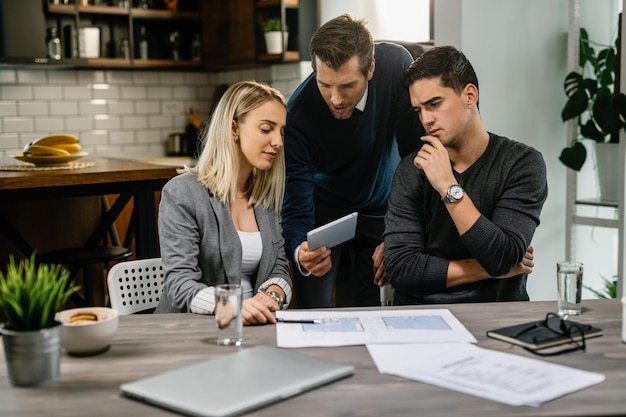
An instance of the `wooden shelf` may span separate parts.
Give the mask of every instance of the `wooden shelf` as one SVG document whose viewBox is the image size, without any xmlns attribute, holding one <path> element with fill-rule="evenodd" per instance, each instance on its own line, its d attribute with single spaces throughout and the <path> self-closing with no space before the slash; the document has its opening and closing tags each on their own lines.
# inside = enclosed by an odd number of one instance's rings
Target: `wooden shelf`
<svg viewBox="0 0 626 417">
<path fill-rule="evenodd" d="M 112 6 L 86 6 L 78 5 L 78 12 L 84 14 L 90 14 L 111 15 L 115 15 L 128 16 L 129 12 L 127 8 Z"/>
<path fill-rule="evenodd" d="M 297 61 L 300 59 L 300 55 L 299 51 L 287 51 L 283 54 L 261 54 L 257 56 L 258 60 L 263 62 L 282 61 Z"/>
<path fill-rule="evenodd" d="M 145 68 L 154 67 L 154 68 L 161 67 L 191 68 L 200 68 L 202 65 L 200 61 L 182 60 L 176 61 L 172 60 L 152 59 L 143 60 L 141 59 L 133 59 L 133 67 L 141 67 Z"/>
<path fill-rule="evenodd" d="M 264 7 L 277 7 L 281 5 L 281 0 L 258 0 L 257 3 L 257 7 L 261 8 Z M 285 7 L 299 7 L 300 3 L 299 0 L 284 0 L 283 3 Z"/>
<path fill-rule="evenodd" d="M 74 5 L 56 4 L 48 4 L 48 12 L 50 13 L 63 14 L 75 14 L 76 10 Z"/>
<path fill-rule="evenodd" d="M 199 20 L 201 17 L 198 12 L 189 12 L 181 11 L 173 12 L 169 10 L 143 9 L 141 8 L 132 8 L 131 14 L 134 18 L 149 19 L 163 19 L 167 20 L 176 19 L 180 19 Z"/>
<path fill-rule="evenodd" d="M 128 67 L 131 63 L 130 59 L 118 58 L 86 58 L 86 64 L 90 66 L 107 67 Z"/>
</svg>

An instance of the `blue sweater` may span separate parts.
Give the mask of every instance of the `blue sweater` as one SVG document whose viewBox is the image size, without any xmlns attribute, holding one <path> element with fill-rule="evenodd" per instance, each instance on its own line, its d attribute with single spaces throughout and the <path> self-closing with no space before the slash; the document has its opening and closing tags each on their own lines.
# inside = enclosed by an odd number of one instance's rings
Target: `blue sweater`
<svg viewBox="0 0 626 417">
<path fill-rule="evenodd" d="M 289 100 L 284 144 L 286 160 L 287 181 L 282 216 L 282 222 L 287 254 L 291 257 L 296 247 L 306 239 L 306 233 L 315 226 L 314 202 L 349 212 L 355 211 L 369 215 L 385 215 L 393 174 L 401 157 L 413 151 L 421 144 L 420 138 L 425 133 L 415 112 L 411 107 L 407 89 L 401 84 L 401 76 L 412 61 L 411 55 L 401 46 L 381 42 L 375 46 L 376 65 L 374 74 L 368 85 L 368 97 L 364 111 L 355 110 L 349 119 L 335 119 L 320 93 L 313 73 L 298 87 Z"/>
</svg>

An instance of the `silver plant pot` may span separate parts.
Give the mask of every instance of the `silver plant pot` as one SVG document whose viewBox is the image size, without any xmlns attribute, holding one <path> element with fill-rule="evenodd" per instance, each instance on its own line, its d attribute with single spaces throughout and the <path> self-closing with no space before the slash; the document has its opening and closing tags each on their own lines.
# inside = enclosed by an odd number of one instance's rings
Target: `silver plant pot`
<svg viewBox="0 0 626 417">
<path fill-rule="evenodd" d="M 42 329 L 38 331 L 14 331 L 1 328 L 6 364 L 10 383 L 15 386 L 38 386 L 56 381 L 59 377 L 60 370 L 62 325 L 60 323 L 52 328 Z"/>
</svg>

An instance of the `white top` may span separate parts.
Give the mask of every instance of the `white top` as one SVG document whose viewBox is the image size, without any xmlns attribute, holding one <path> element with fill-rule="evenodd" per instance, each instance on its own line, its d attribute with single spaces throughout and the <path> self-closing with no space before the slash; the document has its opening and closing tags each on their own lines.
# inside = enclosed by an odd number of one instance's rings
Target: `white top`
<svg viewBox="0 0 626 417">
<path fill-rule="evenodd" d="M 254 286 L 254 282 L 262 254 L 262 241 L 260 232 L 247 232 L 237 231 L 242 244 L 242 273 L 241 282 L 243 289 L 243 299 L 250 298 L 253 294 Z"/>
</svg>

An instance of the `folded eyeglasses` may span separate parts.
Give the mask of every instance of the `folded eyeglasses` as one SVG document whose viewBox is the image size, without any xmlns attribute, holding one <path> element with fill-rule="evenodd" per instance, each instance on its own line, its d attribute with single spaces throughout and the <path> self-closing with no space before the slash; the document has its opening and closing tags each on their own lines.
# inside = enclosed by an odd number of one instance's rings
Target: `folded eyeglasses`
<svg viewBox="0 0 626 417">
<path fill-rule="evenodd" d="M 570 345 L 568 347 L 557 350 L 552 350 L 547 352 L 543 351 L 548 348 L 535 349 L 523 346 L 524 349 L 534 354 L 541 356 L 553 356 L 578 351 L 586 351 L 585 332 L 591 331 L 591 326 L 566 320 L 567 316 L 563 317 L 551 312 L 546 314 L 545 319 L 537 322 L 535 324 L 524 329 L 511 337 L 515 338 L 533 332 L 538 333 L 530 338 L 533 343 L 537 344 L 545 342 L 546 340 L 555 336 L 561 336 L 565 338 L 564 344 Z"/>
</svg>

